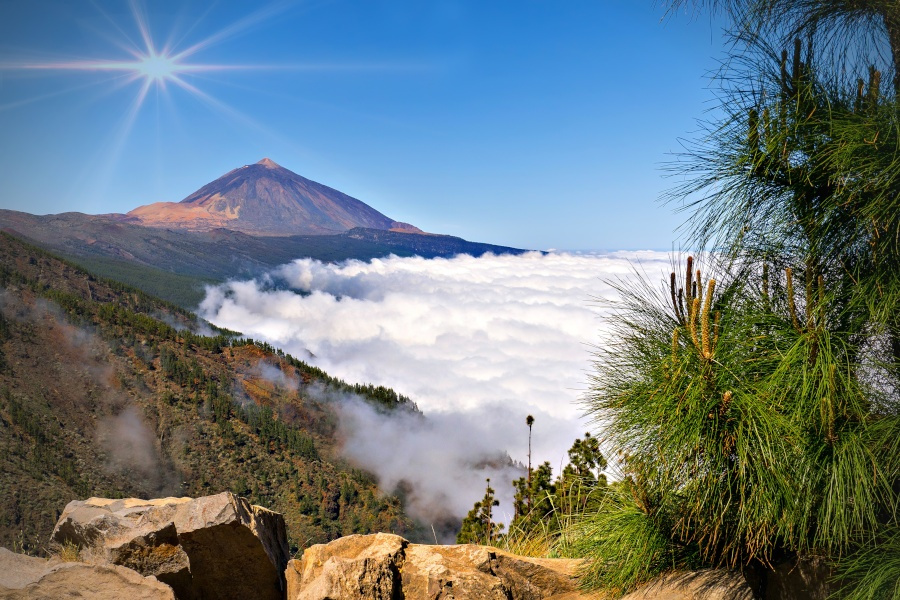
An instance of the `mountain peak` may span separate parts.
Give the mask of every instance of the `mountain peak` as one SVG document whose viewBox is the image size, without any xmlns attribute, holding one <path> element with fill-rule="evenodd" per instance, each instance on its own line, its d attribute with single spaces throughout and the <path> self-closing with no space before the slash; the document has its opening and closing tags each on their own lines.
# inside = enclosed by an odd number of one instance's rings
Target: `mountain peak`
<svg viewBox="0 0 900 600">
<path fill-rule="evenodd" d="M 393 220 L 362 202 L 338 191 L 303 177 L 279 165 L 267 157 L 258 162 L 233 170 L 198 190 L 180 202 L 161 202 L 136 208 L 127 214 L 133 221 L 146 226 L 205 231 L 221 228 L 257 235 L 337 234 L 359 227 L 383 230 L 412 231 L 396 225 Z"/>
</svg>

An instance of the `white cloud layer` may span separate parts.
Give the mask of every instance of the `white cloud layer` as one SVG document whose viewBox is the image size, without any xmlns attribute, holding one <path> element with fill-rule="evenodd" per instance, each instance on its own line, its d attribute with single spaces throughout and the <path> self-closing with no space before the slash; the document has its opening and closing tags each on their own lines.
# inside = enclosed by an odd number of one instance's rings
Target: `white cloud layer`
<svg viewBox="0 0 900 600">
<path fill-rule="evenodd" d="M 472 470 L 479 454 L 494 449 L 507 451 L 515 461 L 527 461 L 527 414 L 534 415 L 532 462 L 550 461 L 557 472 L 572 441 L 588 430 L 577 402 L 587 388 L 592 346 L 603 345 L 602 307 L 595 300 L 615 295 L 607 280 L 633 277 L 636 265 L 653 279 L 665 277 L 670 270 L 668 254 L 652 252 L 597 255 L 557 253 L 474 257 L 462 256 L 449 259 L 396 258 L 328 264 L 304 258 L 279 268 L 260 280 L 234 281 L 209 289 L 200 313 L 213 323 L 264 340 L 349 382 L 366 382 L 388 386 L 412 398 L 432 422 L 425 428 L 406 421 L 406 430 L 388 425 L 370 428 L 355 426 L 348 416 L 346 456 L 377 473 L 386 489 L 405 477 L 424 497 L 420 516 L 433 517 L 440 509 L 461 517 L 483 493 L 485 473 Z M 504 500 L 499 518 L 508 524 L 511 498 L 508 472 L 494 472 L 491 483 Z M 403 452 L 376 452 L 380 444 Z"/>
</svg>

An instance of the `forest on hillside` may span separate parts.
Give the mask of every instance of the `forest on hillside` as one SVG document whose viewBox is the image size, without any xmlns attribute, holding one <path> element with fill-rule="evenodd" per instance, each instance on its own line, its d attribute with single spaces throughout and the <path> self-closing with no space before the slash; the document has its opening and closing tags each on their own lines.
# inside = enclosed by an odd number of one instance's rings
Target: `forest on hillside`
<svg viewBox="0 0 900 600">
<path fill-rule="evenodd" d="M 125 285 L 97 277 L 5 234 L 0 237 L 0 506 L 0 545 L 32 553 L 45 553 L 56 518 L 69 501 L 93 496 L 116 497 L 202 496 L 228 490 L 285 515 L 292 550 L 348 534 L 384 531 L 413 535 L 417 526 L 404 514 L 400 498 L 379 493 L 373 476 L 344 462 L 337 453 L 335 399 L 349 394 L 384 410 L 417 411 L 410 400 L 382 386 L 348 384 L 270 346 L 199 322 L 191 313 Z"/>
</svg>

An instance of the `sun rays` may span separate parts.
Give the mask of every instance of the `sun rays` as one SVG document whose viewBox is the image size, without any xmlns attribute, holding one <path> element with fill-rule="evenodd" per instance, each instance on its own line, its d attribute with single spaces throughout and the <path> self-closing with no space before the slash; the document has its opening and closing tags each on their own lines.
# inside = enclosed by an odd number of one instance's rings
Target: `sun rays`
<svg viewBox="0 0 900 600">
<path fill-rule="evenodd" d="M 199 51 L 217 43 L 222 42 L 239 33 L 248 26 L 270 17 L 284 9 L 288 4 L 282 3 L 276 6 L 263 9 L 191 45 L 178 53 L 166 46 L 159 50 L 154 42 L 149 24 L 142 7 L 136 0 L 132 0 L 130 4 L 134 25 L 140 35 L 140 43 L 135 42 L 126 30 L 96 4 L 94 6 L 112 26 L 112 31 L 103 32 L 104 37 L 109 37 L 114 44 L 132 56 L 127 60 L 112 60 L 114 59 L 5 62 L 0 65 L 0 71 L 43 71 L 120 72 L 128 83 L 139 81 L 142 85 L 137 98 L 145 96 L 150 86 L 157 85 L 164 89 L 167 83 L 183 83 L 182 74 L 232 70 L 244 70 L 256 68 L 273 68 L 269 66 L 261 66 L 217 64 L 201 64 L 189 62 L 189 58 Z M 194 86 L 181 86 L 189 92 Z"/>
<path fill-rule="evenodd" d="M 346 111 L 343 97 L 321 101 L 330 93 L 328 73 L 340 74 L 342 81 L 384 73 L 400 78 L 429 69 L 429 64 L 369 56 L 361 60 L 344 54 L 337 60 L 323 59 L 320 48 L 294 33 L 320 5 L 308 0 L 269 0 L 241 11 L 241 5 L 204 0 L 194 3 L 153 3 L 143 0 L 91 0 L 68 12 L 65 21 L 52 14 L 45 32 L 36 26 L 0 56 L 0 116 L 16 127 L 25 143 L 32 144 L 38 139 L 55 151 L 57 139 L 72 147 L 66 162 L 79 165 L 65 193 L 84 199 L 85 207 L 110 202 L 127 169 L 154 170 L 157 194 L 162 196 L 174 157 L 187 147 L 198 147 L 213 139 L 219 148 L 235 143 L 279 148 L 304 156 L 314 156 L 301 127 L 295 125 L 321 109 L 329 111 L 322 119 L 332 118 L 336 111 Z M 51 131 L 45 118 L 31 116 L 46 114 L 59 122 Z M 362 111 L 356 118 L 377 119 Z M 313 108 L 298 114 L 297 105 Z"/>
<path fill-rule="evenodd" d="M 43 72 L 59 74 L 80 72 L 112 75 L 102 80 L 60 89 L 0 105 L 0 110 L 8 110 L 95 85 L 104 86 L 110 91 L 125 86 L 137 84 L 136 94 L 120 114 L 120 120 L 113 136 L 121 147 L 154 87 L 162 96 L 169 95 L 169 84 L 173 84 L 194 99 L 219 112 L 224 118 L 246 123 L 254 121 L 234 108 L 198 88 L 196 82 L 189 82 L 184 75 L 220 73 L 226 71 L 268 71 L 284 69 L 297 70 L 297 65 L 286 66 L 255 64 L 204 64 L 191 61 L 195 54 L 233 38 L 297 5 L 298 0 L 285 0 L 268 4 L 204 37 L 198 41 L 189 39 L 189 35 L 199 28 L 209 11 L 205 13 L 183 32 L 177 43 L 171 43 L 176 31 L 169 31 L 169 41 L 160 47 L 156 44 L 147 14 L 140 0 L 129 0 L 133 30 L 104 10 L 96 1 L 90 3 L 103 18 L 107 26 L 95 32 L 99 38 L 106 39 L 122 54 L 131 55 L 123 59 L 24 61 L 0 61 L 0 72 Z"/>
<path fill-rule="evenodd" d="M 38 92 L 0 103 L 0 111 L 7 111 L 71 94 L 82 94 L 90 89 L 96 92 L 87 104 L 99 102 L 111 93 L 132 90 L 132 95 L 107 114 L 108 130 L 98 129 L 93 165 L 84 169 L 99 193 L 105 189 L 143 113 L 155 120 L 157 132 L 161 131 L 160 107 L 164 106 L 169 116 L 168 127 L 181 127 L 177 112 L 192 110 L 187 100 L 198 103 L 219 115 L 224 121 L 253 129 L 256 134 L 272 135 L 264 127 L 238 109 L 213 95 L 208 85 L 211 81 L 207 76 L 230 71 L 257 72 L 283 70 L 297 70 L 297 66 L 207 63 L 198 62 L 195 57 L 213 46 L 225 43 L 298 5 L 300 0 L 287 0 L 270 3 L 209 33 L 210 8 L 191 22 L 185 22 L 185 13 L 170 23 L 167 31 L 160 22 L 152 25 L 141 0 L 130 0 L 126 14 L 112 14 L 97 2 L 89 2 L 98 19 L 88 28 L 91 35 L 108 49 L 89 59 L 61 54 L 55 57 L 36 60 L 16 59 L 9 55 L 0 62 L 0 76 L 16 77 L 22 80 L 46 79 L 46 84 Z M 146 111 L 148 104 L 156 106 L 155 115 Z M 71 77 L 77 77 L 78 83 L 73 84 Z M 197 35 L 205 29 L 205 35 Z"/>
</svg>

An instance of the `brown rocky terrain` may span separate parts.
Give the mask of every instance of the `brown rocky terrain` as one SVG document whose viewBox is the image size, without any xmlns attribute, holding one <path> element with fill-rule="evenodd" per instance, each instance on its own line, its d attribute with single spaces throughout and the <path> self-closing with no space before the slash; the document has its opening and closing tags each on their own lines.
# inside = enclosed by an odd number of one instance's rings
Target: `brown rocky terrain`
<svg viewBox="0 0 900 600">
<path fill-rule="evenodd" d="M 577 590 L 574 575 L 578 560 L 521 558 L 489 547 L 473 545 L 437 546 L 411 544 L 402 537 L 390 534 L 352 535 L 325 545 L 314 545 L 304 550 L 302 560 L 288 560 L 284 517 L 229 493 L 200 498 L 124 499 L 93 498 L 68 504 L 51 536 L 66 552 L 67 563 L 57 558 L 47 561 L 0 550 L 0 599 L 82 597 L 99 599 L 132 598 L 195 600 L 214 598 L 218 600 L 320 600 L 361 599 L 371 600 L 418 599 L 577 600 L 583 597 Z"/>
<path fill-rule="evenodd" d="M 68 503 L 52 534 L 53 541 L 61 545 L 75 545 L 91 562 L 127 567 L 147 577 L 151 576 L 171 587 L 180 600 L 198 600 L 209 598 L 224 600 L 253 598 L 261 600 L 281 600 L 285 591 L 283 572 L 290 558 L 284 516 L 251 504 L 247 500 L 227 492 L 202 498 L 118 499 L 93 498 Z"/>
<path fill-rule="evenodd" d="M 385 534 L 347 536 L 326 545 L 316 545 L 306 549 L 301 559 L 289 561 L 286 572 L 288 600 L 325 600 L 331 598 L 365 598 L 373 600 L 392 600 L 396 598 L 496 600 L 576 600 L 585 597 L 578 592 L 574 575 L 580 561 L 567 559 L 539 559 L 516 556 L 491 547 L 475 545 L 451 545 L 447 546 L 412 544 L 400 536 Z"/>
<path fill-rule="evenodd" d="M 54 528 L 53 539 L 62 544 L 60 556 L 46 560 L 19 555 L 0 548 L 0 600 L 15 600 L 72 597 L 105 600 L 120 598 L 198 600 L 206 598 L 221 600 L 570 600 L 587 600 L 596 596 L 579 590 L 576 578 L 580 560 L 528 558 L 483 545 L 416 545 L 393 534 L 353 535 L 303 549 L 301 558 L 288 561 L 284 517 L 229 493 L 200 498 L 118 499 L 95 498 L 70 503 Z M 725 570 L 668 575 L 627 596 L 627 600 L 751 600 L 752 594 L 740 574 Z M 800 596 L 778 595 L 779 600 Z"/>
<path fill-rule="evenodd" d="M 58 558 L 44 559 L 14 553 L 0 547 L 0 600 L 56 600 L 75 597 L 84 600 L 176 600 L 171 587 L 151 577 L 145 577 L 131 569 L 114 565 L 97 565 L 74 561 L 63 561 Z"/>
</svg>

